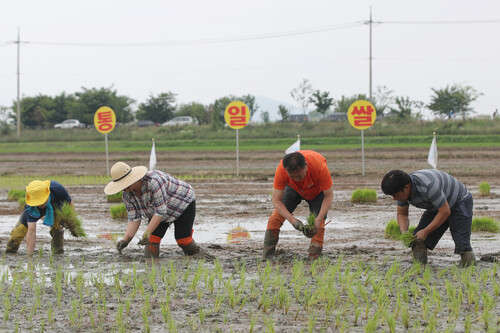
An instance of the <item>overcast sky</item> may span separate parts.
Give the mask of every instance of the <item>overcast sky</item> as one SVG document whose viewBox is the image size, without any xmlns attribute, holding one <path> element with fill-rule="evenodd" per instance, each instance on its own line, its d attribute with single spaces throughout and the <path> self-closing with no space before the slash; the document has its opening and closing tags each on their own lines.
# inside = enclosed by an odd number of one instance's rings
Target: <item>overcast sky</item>
<svg viewBox="0 0 500 333">
<path fill-rule="evenodd" d="M 197 102 L 208 104 L 223 96 L 249 94 L 271 98 L 297 106 L 289 92 L 307 78 L 315 89 L 329 92 L 335 99 L 360 93 L 369 94 L 369 27 L 367 23 L 371 5 L 373 16 L 373 92 L 378 85 L 394 91 L 394 96 L 406 96 L 429 104 L 432 88 L 440 89 L 455 83 L 468 84 L 483 94 L 473 106 L 478 113 L 491 115 L 496 108 L 500 108 L 500 42 L 500 1 L 496 0 L 424 0 L 412 1 L 390 0 L 373 1 L 347 0 L 251 0 L 133 1 L 84 0 L 59 1 L 51 0 L 1 0 L 0 5 L 0 106 L 10 106 L 17 95 L 17 44 L 13 43 L 20 28 L 21 96 L 70 94 L 88 88 L 114 87 L 118 93 L 143 102 L 152 94 L 170 91 L 176 94 L 179 103 Z"/>
</svg>

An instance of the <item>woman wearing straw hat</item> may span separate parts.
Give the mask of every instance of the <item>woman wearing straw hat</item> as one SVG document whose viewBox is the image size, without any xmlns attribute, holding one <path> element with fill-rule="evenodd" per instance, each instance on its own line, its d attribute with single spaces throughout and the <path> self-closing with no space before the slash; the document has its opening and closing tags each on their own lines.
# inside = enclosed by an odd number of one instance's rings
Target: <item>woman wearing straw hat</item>
<svg viewBox="0 0 500 333">
<path fill-rule="evenodd" d="M 116 162 L 110 170 L 112 181 L 105 186 L 104 193 L 110 195 L 123 191 L 123 201 L 127 210 L 128 218 L 128 223 L 124 238 L 117 243 L 117 249 L 120 253 L 129 243 L 138 231 L 142 217 L 148 218 L 148 224 L 147 228 L 138 244 L 145 245 L 144 257 L 159 257 L 159 245 L 170 224 L 174 224 L 174 235 L 177 243 L 186 255 L 192 255 L 198 253 L 199 249 L 192 237 L 194 221 L 196 210 L 194 189 L 189 184 L 166 173 L 156 170 L 149 171 L 145 166 L 132 167 L 122 162 Z"/>
<path fill-rule="evenodd" d="M 11 232 L 9 240 L 7 244 L 6 253 L 17 253 L 21 242 L 26 236 L 27 250 L 27 254 L 32 256 L 36 242 L 36 222 L 42 217 L 44 217 L 43 224 L 51 227 L 50 234 L 52 236 L 51 247 L 54 254 L 59 254 L 63 253 L 64 231 L 61 226 L 55 223 L 55 210 L 60 209 L 65 202 L 69 203 L 74 207 L 71 198 L 65 188 L 59 183 L 55 181 L 45 180 L 46 181 L 34 180 L 26 188 L 26 206 L 19 220 Z"/>
</svg>

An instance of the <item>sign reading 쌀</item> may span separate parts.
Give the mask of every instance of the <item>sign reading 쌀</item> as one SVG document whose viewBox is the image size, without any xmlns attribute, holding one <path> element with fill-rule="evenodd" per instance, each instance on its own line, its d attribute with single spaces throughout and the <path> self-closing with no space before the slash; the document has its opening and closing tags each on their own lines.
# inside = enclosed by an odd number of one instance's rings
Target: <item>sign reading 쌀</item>
<svg viewBox="0 0 500 333">
<path fill-rule="evenodd" d="M 246 126 L 249 121 L 250 117 L 250 111 L 246 105 L 246 104 L 240 101 L 234 101 L 229 104 L 225 109 L 224 118 L 228 126 L 234 129 L 240 129 Z"/>
<path fill-rule="evenodd" d="M 348 112 L 348 120 L 351 125 L 355 128 L 361 130 L 367 129 L 373 125 L 376 119 L 376 111 L 373 105 L 368 101 L 363 100 L 359 100 L 350 105 Z"/>
<path fill-rule="evenodd" d="M 94 124 L 96 129 L 101 133 L 106 134 L 110 132 L 114 129 L 116 122 L 116 117 L 114 112 L 110 107 L 104 106 L 99 108 L 96 112 L 94 116 Z"/>
</svg>

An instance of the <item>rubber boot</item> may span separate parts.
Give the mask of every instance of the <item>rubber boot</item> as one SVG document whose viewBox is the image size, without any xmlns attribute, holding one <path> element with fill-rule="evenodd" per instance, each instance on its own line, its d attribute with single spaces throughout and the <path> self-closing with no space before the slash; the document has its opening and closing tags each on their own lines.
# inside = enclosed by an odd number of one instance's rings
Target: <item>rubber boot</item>
<svg viewBox="0 0 500 333">
<path fill-rule="evenodd" d="M 413 260 L 418 262 L 422 264 L 427 264 L 427 247 L 423 241 L 419 239 L 413 241 L 411 245 Z"/>
<path fill-rule="evenodd" d="M 159 258 L 159 255 L 160 243 L 152 242 L 150 241 L 147 245 L 146 243 L 144 250 L 144 254 L 145 258 Z"/>
<path fill-rule="evenodd" d="M 279 236 L 279 230 L 266 230 L 264 240 L 263 259 L 268 259 L 270 258 L 274 255 L 275 251 L 277 242 L 278 244 Z"/>
<path fill-rule="evenodd" d="M 192 242 L 186 245 L 183 245 L 179 244 L 185 255 L 189 255 L 190 256 L 196 254 L 200 252 L 200 248 L 199 247 L 195 242 L 194 239 Z"/>
<path fill-rule="evenodd" d="M 64 252 L 64 231 L 65 230 L 52 227 L 50 230 L 50 235 L 52 236 L 51 245 L 51 249 L 53 254 L 63 254 Z"/>
<path fill-rule="evenodd" d="M 308 258 L 309 260 L 313 260 L 318 259 L 322 252 L 322 246 L 314 242 L 311 242 L 308 251 Z"/>
<path fill-rule="evenodd" d="M 461 260 L 459 266 L 462 267 L 468 267 L 475 264 L 475 256 L 473 252 L 474 251 L 466 251 L 463 253 L 461 253 Z"/>
<path fill-rule="evenodd" d="M 7 243 L 6 251 L 4 252 L 9 253 L 17 253 L 18 250 L 21 242 L 22 242 L 26 235 L 28 230 L 28 228 L 19 222 L 18 221 L 13 229 L 12 229 L 10 237 Z"/>
</svg>

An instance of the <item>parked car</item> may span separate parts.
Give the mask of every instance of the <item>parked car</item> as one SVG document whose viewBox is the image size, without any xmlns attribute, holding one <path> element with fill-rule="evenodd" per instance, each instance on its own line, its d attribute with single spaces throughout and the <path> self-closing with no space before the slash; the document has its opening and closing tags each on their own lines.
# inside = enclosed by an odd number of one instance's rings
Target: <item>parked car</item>
<svg viewBox="0 0 500 333">
<path fill-rule="evenodd" d="M 191 125 L 196 124 L 192 117 L 188 116 L 177 116 L 179 117 L 174 117 L 174 118 L 162 124 L 162 126 L 176 126 Z"/>
<path fill-rule="evenodd" d="M 133 124 L 132 126 L 141 127 L 145 127 L 158 126 L 158 124 L 150 120 L 139 120 L 138 122 Z"/>
<path fill-rule="evenodd" d="M 85 124 L 76 119 L 67 119 L 69 120 L 65 120 L 61 123 L 57 124 L 54 125 L 54 128 L 58 129 L 62 129 L 81 128 L 85 128 L 86 126 Z"/>
</svg>

